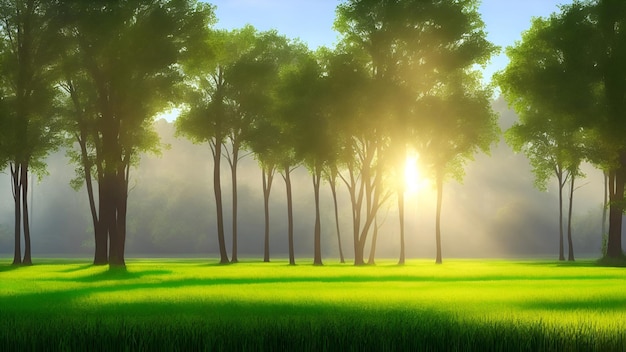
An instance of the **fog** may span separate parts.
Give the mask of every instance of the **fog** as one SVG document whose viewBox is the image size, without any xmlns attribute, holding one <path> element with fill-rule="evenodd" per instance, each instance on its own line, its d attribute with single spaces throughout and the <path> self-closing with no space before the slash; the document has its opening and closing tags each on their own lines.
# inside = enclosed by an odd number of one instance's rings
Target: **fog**
<svg viewBox="0 0 626 352">
<path fill-rule="evenodd" d="M 501 140 L 488 155 L 479 154 L 465 166 L 466 174 L 462 183 L 451 181 L 444 186 L 442 217 L 442 246 L 444 258 L 482 257 L 497 258 L 535 257 L 558 258 L 558 188 L 556 180 L 550 181 L 547 192 L 540 192 L 532 186 L 534 177 L 527 159 L 523 154 L 516 154 Z M 139 165 L 131 171 L 126 253 L 128 257 L 147 256 L 180 256 L 217 257 L 218 252 L 212 178 L 212 161 L 208 144 L 195 145 L 185 139 L 174 137 L 174 125 L 160 119 L 155 125 L 165 145 L 161 156 L 144 154 Z M 32 250 L 34 256 L 56 255 L 90 257 L 93 250 L 93 232 L 86 191 L 75 192 L 69 185 L 69 180 L 74 177 L 74 165 L 69 165 L 64 151 L 58 151 L 48 158 L 48 176 L 35 183 L 32 192 Z M 587 178 L 578 180 L 580 187 L 574 194 L 573 230 L 574 248 L 577 257 L 599 257 L 601 248 L 601 222 L 603 191 L 603 174 L 589 165 L 583 166 Z M 257 258 L 263 256 L 263 204 L 260 169 L 251 155 L 240 162 L 238 187 L 239 197 L 239 256 Z M 406 199 L 406 254 L 408 258 L 435 258 L 435 190 L 428 186 Z M 301 167 L 293 172 L 293 183 L 296 259 L 312 258 L 313 252 L 314 199 L 312 181 L 305 168 Z M 285 184 L 281 176 L 276 174 L 271 195 L 271 255 L 275 258 L 287 257 L 287 225 Z M 393 198 L 379 215 L 381 225 L 376 253 L 378 258 L 396 258 L 399 254 L 398 216 Z M 9 175 L 0 173 L 0 256 L 10 256 L 13 250 L 13 209 Z M 322 185 L 322 252 L 325 259 L 339 258 L 331 193 L 328 185 Z M 344 253 L 349 259 L 353 252 L 350 205 L 344 187 L 340 183 L 340 223 Z M 230 254 L 231 212 L 230 169 L 225 161 L 222 170 L 222 179 L 227 245 Z M 501 114 L 501 126 L 503 131 L 515 122 L 515 115 L 500 98 L 494 104 L 494 109 Z"/>
</svg>

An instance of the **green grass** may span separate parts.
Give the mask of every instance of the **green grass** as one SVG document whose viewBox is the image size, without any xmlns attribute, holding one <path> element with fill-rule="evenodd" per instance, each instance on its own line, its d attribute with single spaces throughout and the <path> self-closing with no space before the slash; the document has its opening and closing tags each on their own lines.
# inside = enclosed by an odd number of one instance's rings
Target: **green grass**
<svg viewBox="0 0 626 352">
<path fill-rule="evenodd" d="M 385 261 L 374 267 L 356 267 L 332 263 L 319 268 L 309 265 L 288 266 L 285 261 L 268 263 L 248 262 L 224 266 L 202 260 L 129 260 L 127 272 L 109 272 L 107 267 L 95 267 L 81 261 L 45 259 L 30 267 L 12 267 L 8 261 L 0 261 L 0 350 L 197 350 L 351 350 L 355 351 L 438 350 L 573 350 L 622 351 L 626 349 L 626 269 L 601 267 L 589 260 L 571 264 L 543 261 L 451 260 L 436 266 L 430 261 L 410 261 L 404 268 Z"/>
</svg>

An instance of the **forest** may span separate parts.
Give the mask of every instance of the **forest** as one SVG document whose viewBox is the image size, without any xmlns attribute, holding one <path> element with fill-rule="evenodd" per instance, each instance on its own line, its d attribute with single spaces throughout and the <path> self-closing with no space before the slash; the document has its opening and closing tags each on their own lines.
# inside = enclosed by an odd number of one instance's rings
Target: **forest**
<svg viewBox="0 0 626 352">
<path fill-rule="evenodd" d="M 338 4 L 334 28 L 340 37 L 336 47 L 310 50 L 304 42 L 250 26 L 230 31 L 215 29 L 215 8 L 207 3 L 185 0 L 78 1 L 0 1 L 0 166 L 5 171 L 0 212 L 0 252 L 13 252 L 13 265 L 33 264 L 32 247 L 40 245 L 63 255 L 91 253 L 94 264 L 124 267 L 129 246 L 135 254 L 217 255 L 221 264 L 238 262 L 240 254 L 269 261 L 275 253 L 296 265 L 296 254 L 320 266 L 329 255 L 356 265 L 373 264 L 377 255 L 404 264 L 408 256 L 430 256 L 441 264 L 445 252 L 455 256 L 558 255 L 558 260 L 575 260 L 574 247 L 610 262 L 622 262 L 622 223 L 626 177 L 626 71 L 625 4 L 616 0 L 574 1 L 547 18 L 536 18 L 515 46 L 500 49 L 487 40 L 476 1 L 352 0 Z M 498 50 L 505 50 L 511 62 L 486 85 L 479 70 Z M 532 178 L 538 191 L 551 190 L 549 195 L 512 187 L 518 181 Z M 58 214 L 34 226 L 44 203 Z M 588 212 L 576 219 L 572 212 L 579 193 Z M 171 109 L 181 112 L 172 124 L 158 118 Z M 520 212 L 519 204 L 542 204 L 533 211 Z M 484 239 L 494 234 L 501 236 L 488 246 Z M 46 236 L 56 225 L 57 237 Z M 512 169 L 521 164 L 522 176 Z M 56 180 L 45 189 L 46 179 Z"/>
</svg>

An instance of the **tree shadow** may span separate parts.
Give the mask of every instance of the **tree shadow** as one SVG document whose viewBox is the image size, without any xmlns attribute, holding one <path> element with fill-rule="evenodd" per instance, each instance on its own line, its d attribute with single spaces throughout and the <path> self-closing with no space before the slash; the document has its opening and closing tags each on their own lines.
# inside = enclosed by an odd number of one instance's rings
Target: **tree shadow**
<svg viewBox="0 0 626 352">
<path fill-rule="evenodd" d="M 10 263 L 9 263 L 5 265 L 0 265 L 0 273 L 5 272 L 13 271 L 19 269 L 23 267 L 22 265 L 14 265 Z"/>
<path fill-rule="evenodd" d="M 71 268 L 60 270 L 57 272 L 64 273 L 72 273 L 84 270 L 95 267 L 98 267 L 91 264 L 86 264 L 73 268 Z"/>
<path fill-rule="evenodd" d="M 609 311 L 613 312 L 626 311 L 626 298 L 604 298 L 601 300 L 584 300 L 580 299 L 576 300 L 561 300 L 539 301 L 532 301 L 520 303 L 518 306 L 523 309 L 551 311 L 582 311 L 580 310 L 589 311 Z"/>
<path fill-rule="evenodd" d="M 157 270 L 129 271 L 125 268 L 111 268 L 108 270 L 87 276 L 76 278 L 67 279 L 67 281 L 89 283 L 108 280 L 122 281 L 141 279 L 147 276 L 161 276 L 171 274 L 172 270 L 163 270 L 165 269 Z"/>
</svg>

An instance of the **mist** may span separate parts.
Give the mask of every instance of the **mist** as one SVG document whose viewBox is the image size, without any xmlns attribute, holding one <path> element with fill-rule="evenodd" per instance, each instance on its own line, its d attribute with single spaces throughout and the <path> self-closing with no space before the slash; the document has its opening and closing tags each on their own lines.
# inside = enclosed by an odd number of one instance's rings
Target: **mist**
<svg viewBox="0 0 626 352">
<path fill-rule="evenodd" d="M 442 245 L 444 258 L 504 258 L 535 257 L 558 258 L 558 187 L 555 179 L 549 183 L 547 192 L 541 192 L 533 186 L 534 177 L 527 158 L 522 154 L 516 154 L 501 139 L 488 155 L 480 154 L 466 164 L 463 183 L 452 180 L 445 184 L 442 207 Z M 208 144 L 195 145 L 183 138 L 174 137 L 174 124 L 161 119 L 155 125 L 164 145 L 161 155 L 143 155 L 139 165 L 131 170 L 126 254 L 130 257 L 171 256 L 218 257 L 214 198 L 212 186 L 212 161 Z M 94 246 L 93 231 L 85 189 L 76 192 L 68 184 L 74 176 L 74 166 L 69 163 L 64 150 L 51 154 L 47 161 L 49 175 L 33 184 L 31 209 L 32 248 L 34 256 L 92 256 Z M 574 192 L 573 231 L 574 250 L 577 257 L 601 257 L 601 222 L 604 185 L 602 172 L 589 165 L 582 165 L 586 178 L 578 180 L 579 189 Z M 241 258 L 260 258 L 263 254 L 263 205 L 261 173 L 252 154 L 241 160 L 238 173 L 239 213 L 238 232 L 239 236 L 238 251 Z M 435 187 L 427 187 L 406 198 L 406 258 L 435 258 Z M 314 201 L 312 180 L 305 167 L 300 167 L 292 173 L 293 182 L 296 259 L 304 260 L 313 256 Z M 274 179 L 270 200 L 270 252 L 273 259 L 287 257 L 287 223 L 285 183 L 278 172 Z M 376 252 L 377 258 L 395 258 L 399 256 L 400 242 L 396 201 L 393 197 L 379 213 L 380 230 Z M 0 177 L 0 255 L 5 256 L 13 252 L 13 207 L 9 176 L 6 171 Z M 339 259 L 333 204 L 329 186 L 324 184 L 321 193 L 322 239 L 322 254 L 325 259 Z M 344 255 L 351 259 L 353 251 L 350 202 L 344 185 L 338 182 L 340 225 Z M 230 253 L 232 236 L 230 169 L 225 161 L 222 167 L 222 182 L 227 245 Z M 500 114 L 501 129 L 505 130 L 516 121 L 516 115 L 499 99 L 493 102 L 493 109 Z"/>
</svg>

